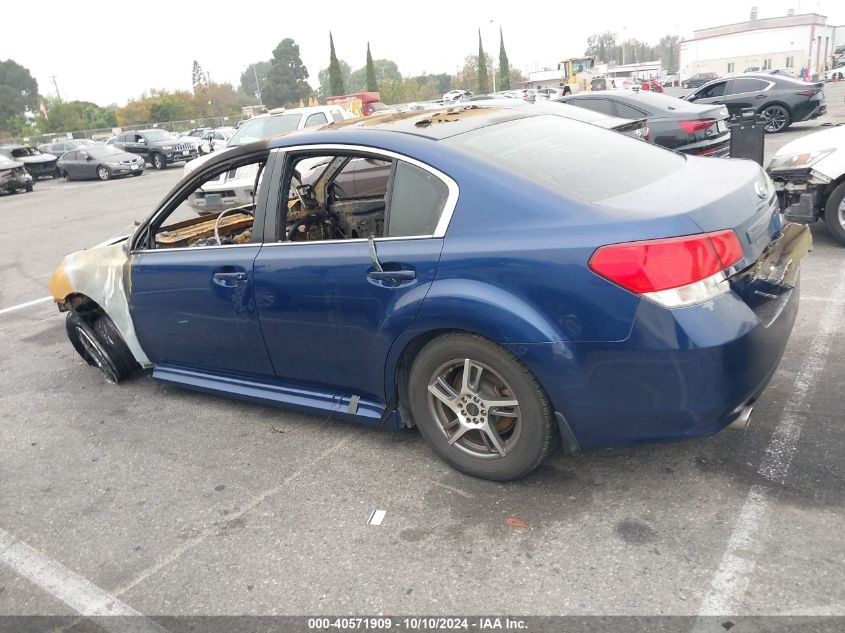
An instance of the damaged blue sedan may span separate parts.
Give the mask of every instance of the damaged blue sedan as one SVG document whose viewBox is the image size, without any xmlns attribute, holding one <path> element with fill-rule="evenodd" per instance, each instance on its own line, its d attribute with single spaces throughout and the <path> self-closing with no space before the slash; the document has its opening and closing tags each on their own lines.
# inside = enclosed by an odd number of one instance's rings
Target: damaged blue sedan
<svg viewBox="0 0 845 633">
<path fill-rule="evenodd" d="M 67 316 L 67 334 L 79 354 L 115 384 L 143 368 L 159 380 L 192 389 L 343 418 L 395 430 L 415 425 L 436 454 L 464 473 L 501 482 L 527 475 L 550 453 L 637 442 L 667 441 L 713 434 L 729 425 L 743 426 L 778 365 L 797 315 L 799 263 L 812 246 L 806 227 L 782 223 L 772 182 L 754 162 L 693 158 L 546 111 L 470 106 L 339 122 L 320 129 L 296 132 L 222 153 L 179 183 L 131 236 L 66 256 L 51 280 L 52 296 Z M 254 182 L 246 201 L 224 184 L 246 178 Z"/>
</svg>

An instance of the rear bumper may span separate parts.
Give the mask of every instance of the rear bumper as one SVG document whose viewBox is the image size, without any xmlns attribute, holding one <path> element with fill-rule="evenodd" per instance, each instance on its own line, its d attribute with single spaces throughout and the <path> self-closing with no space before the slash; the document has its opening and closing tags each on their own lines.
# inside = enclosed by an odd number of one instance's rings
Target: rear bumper
<svg viewBox="0 0 845 633">
<path fill-rule="evenodd" d="M 548 394 L 555 409 L 564 416 L 580 448 L 601 447 L 631 443 L 676 440 L 713 434 L 733 422 L 747 404 L 760 396 L 778 366 L 796 318 L 799 300 L 797 287 L 753 309 L 734 291 L 700 306 L 669 311 L 646 301 L 641 302 L 630 337 L 618 343 L 571 343 L 563 342 L 510 346 L 510 350 L 532 370 Z"/>
<path fill-rule="evenodd" d="M 25 164 L 26 171 L 34 177 L 49 176 L 54 175 L 56 167 L 57 160 L 39 163 L 31 163 Z"/>
</svg>

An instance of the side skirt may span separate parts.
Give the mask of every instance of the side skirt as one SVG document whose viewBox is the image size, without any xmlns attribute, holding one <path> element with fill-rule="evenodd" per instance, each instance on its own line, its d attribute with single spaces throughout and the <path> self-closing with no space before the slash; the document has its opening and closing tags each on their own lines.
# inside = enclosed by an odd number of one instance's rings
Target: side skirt
<svg viewBox="0 0 845 633">
<path fill-rule="evenodd" d="M 220 374 L 165 363 L 155 366 L 152 377 L 162 382 L 212 394 L 236 398 L 262 404 L 297 410 L 308 413 L 327 416 L 371 426 L 381 426 L 388 430 L 395 431 L 404 428 L 399 415 L 395 410 L 390 412 L 382 425 L 382 419 L 385 413 L 385 405 L 374 401 L 365 399 L 355 394 L 334 392 L 301 387 L 229 374 Z"/>
</svg>

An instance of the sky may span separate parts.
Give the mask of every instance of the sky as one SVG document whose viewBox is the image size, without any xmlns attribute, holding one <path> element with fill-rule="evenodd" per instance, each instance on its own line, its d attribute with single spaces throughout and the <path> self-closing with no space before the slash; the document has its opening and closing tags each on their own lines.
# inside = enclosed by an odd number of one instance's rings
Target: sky
<svg viewBox="0 0 845 633">
<path fill-rule="evenodd" d="M 332 31 L 338 56 L 354 69 L 364 66 L 368 40 L 374 57 L 394 60 L 404 75 L 447 72 L 454 75 L 466 56 L 477 54 L 477 32 L 480 27 L 485 50 L 498 56 L 498 29 L 501 24 L 511 66 L 525 71 L 555 66 L 560 59 L 583 54 L 589 34 L 611 30 L 622 39 L 635 38 L 655 45 L 664 33 L 690 37 L 693 30 L 748 20 L 751 6 L 757 6 L 760 18 L 785 15 L 791 7 L 798 13 L 816 12 L 828 16 L 828 24 L 845 24 L 845 3 L 841 0 L 749 0 L 748 4 L 729 0 L 709 0 L 695 5 L 695 10 L 680 11 L 678 7 L 694 5 L 666 0 L 654 0 L 646 5 L 625 0 L 606 0 L 595 3 L 567 3 L 550 0 L 434 2 L 334 1 L 304 2 L 252 0 L 242 3 L 207 0 L 145 0 L 141 3 L 39 0 L 36 16 L 28 3 L 16 1 L 3 8 L 7 25 L 26 24 L 31 28 L 5 28 L 0 39 L 0 60 L 11 58 L 28 68 L 37 81 L 41 95 L 56 96 L 53 75 L 62 99 L 92 101 L 103 106 L 114 103 L 119 105 L 151 88 L 190 89 L 192 62 L 196 58 L 214 82 L 230 82 L 237 88 L 241 73 L 253 62 L 269 59 L 278 41 L 291 36 L 298 44 L 312 85 L 316 87 L 318 70 L 329 66 L 328 31 Z"/>
</svg>

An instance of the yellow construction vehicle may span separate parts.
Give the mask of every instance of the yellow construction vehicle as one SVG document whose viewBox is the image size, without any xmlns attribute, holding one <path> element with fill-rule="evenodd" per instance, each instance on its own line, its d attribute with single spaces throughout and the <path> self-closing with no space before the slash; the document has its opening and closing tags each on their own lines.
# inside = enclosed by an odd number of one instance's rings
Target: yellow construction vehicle
<svg viewBox="0 0 845 633">
<path fill-rule="evenodd" d="M 576 94 L 580 92 L 591 91 L 593 88 L 594 81 L 597 77 L 596 64 L 596 56 L 584 56 L 586 57 L 569 58 L 562 61 L 558 64 L 558 68 L 561 72 L 561 76 L 559 89 L 563 95 L 570 94 Z"/>
</svg>

